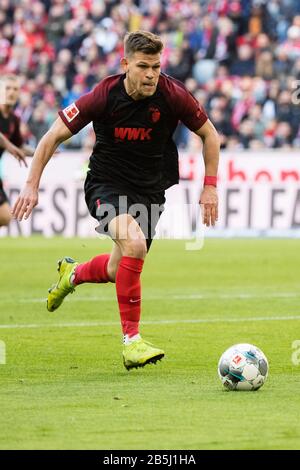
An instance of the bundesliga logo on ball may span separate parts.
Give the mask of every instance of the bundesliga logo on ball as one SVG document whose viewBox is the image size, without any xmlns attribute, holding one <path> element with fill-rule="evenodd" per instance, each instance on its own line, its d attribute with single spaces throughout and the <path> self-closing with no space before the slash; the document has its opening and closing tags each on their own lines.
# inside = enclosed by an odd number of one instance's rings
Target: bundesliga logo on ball
<svg viewBox="0 0 300 470">
<path fill-rule="evenodd" d="M 237 390 L 252 391 L 257 390 L 265 383 L 268 373 L 269 366 L 267 358 L 261 350 L 255 346 L 250 344 L 236 344 L 225 351 L 220 358 L 218 366 L 218 374 L 225 388 L 229 390 Z"/>
</svg>

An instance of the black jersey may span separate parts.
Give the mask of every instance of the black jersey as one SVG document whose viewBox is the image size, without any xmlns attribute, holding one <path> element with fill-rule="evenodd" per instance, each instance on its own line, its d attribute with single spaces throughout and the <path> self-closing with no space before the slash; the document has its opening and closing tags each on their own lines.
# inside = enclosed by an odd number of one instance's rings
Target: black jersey
<svg viewBox="0 0 300 470">
<path fill-rule="evenodd" d="M 22 147 L 23 141 L 20 130 L 20 121 L 18 117 L 12 112 L 10 113 L 8 117 L 4 117 L 0 109 L 0 132 L 11 142 L 18 147 Z M 0 147 L 0 159 L 4 151 L 4 149 Z"/>
<path fill-rule="evenodd" d="M 139 100 L 135 100 L 127 94 L 124 84 L 125 75 L 116 75 L 108 77 L 102 81 L 89 93 L 81 97 L 74 103 L 59 112 L 60 117 L 74 135 L 92 120 L 96 137 L 96 141 L 90 160 L 89 166 L 91 174 L 101 182 L 111 183 L 119 188 L 133 189 L 141 193 L 152 193 L 160 191 L 178 182 L 178 151 L 171 137 L 180 119 L 192 131 L 198 130 L 207 121 L 207 114 L 197 101 L 188 91 L 182 83 L 161 73 L 156 91 L 152 96 Z"/>
</svg>

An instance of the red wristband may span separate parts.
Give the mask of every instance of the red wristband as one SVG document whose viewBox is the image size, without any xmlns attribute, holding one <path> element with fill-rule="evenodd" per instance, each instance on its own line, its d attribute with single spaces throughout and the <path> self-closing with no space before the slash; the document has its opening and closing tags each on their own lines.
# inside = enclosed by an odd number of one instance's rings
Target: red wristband
<svg viewBox="0 0 300 470">
<path fill-rule="evenodd" d="M 204 186 L 209 185 L 215 186 L 216 188 L 217 184 L 217 177 L 215 176 L 205 176 L 204 179 Z"/>
</svg>

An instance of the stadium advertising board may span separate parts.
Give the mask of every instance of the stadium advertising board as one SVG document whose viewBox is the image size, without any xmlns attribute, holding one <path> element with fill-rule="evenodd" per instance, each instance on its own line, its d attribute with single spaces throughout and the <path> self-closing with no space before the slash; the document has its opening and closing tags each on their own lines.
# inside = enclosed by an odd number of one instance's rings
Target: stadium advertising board
<svg viewBox="0 0 300 470">
<path fill-rule="evenodd" d="M 218 189 L 220 201 L 218 226 L 206 232 L 208 236 L 275 235 L 300 236 L 300 156 L 294 151 L 264 151 L 258 152 L 222 152 L 220 161 Z M 62 235 L 70 237 L 75 236 L 97 236 L 95 229 L 97 222 L 90 217 L 84 200 L 83 183 L 87 166 L 87 156 L 81 152 L 65 152 L 52 158 L 45 171 L 41 181 L 39 203 L 30 220 L 20 223 L 13 221 L 8 229 L 2 229 L 1 235 L 24 236 L 39 234 L 46 236 Z M 201 188 L 204 168 L 199 152 L 181 152 L 180 159 L 181 183 L 167 190 L 167 202 L 157 230 L 157 236 L 165 238 L 193 238 L 195 234 L 203 229 L 197 203 Z M 13 203 L 25 180 L 28 169 L 20 168 L 14 159 L 7 155 L 3 159 L 3 178 L 6 191 Z"/>
</svg>

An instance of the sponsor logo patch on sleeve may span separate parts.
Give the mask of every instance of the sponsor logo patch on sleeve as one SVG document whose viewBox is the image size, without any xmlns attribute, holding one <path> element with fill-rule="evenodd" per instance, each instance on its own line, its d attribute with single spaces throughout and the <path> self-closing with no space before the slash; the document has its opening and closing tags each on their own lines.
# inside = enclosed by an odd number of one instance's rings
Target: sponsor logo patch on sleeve
<svg viewBox="0 0 300 470">
<path fill-rule="evenodd" d="M 67 107 L 63 110 L 63 113 L 66 118 L 68 122 L 70 122 L 79 114 L 79 110 L 76 105 L 77 104 L 73 103 Z"/>
</svg>

